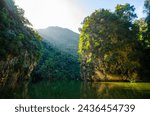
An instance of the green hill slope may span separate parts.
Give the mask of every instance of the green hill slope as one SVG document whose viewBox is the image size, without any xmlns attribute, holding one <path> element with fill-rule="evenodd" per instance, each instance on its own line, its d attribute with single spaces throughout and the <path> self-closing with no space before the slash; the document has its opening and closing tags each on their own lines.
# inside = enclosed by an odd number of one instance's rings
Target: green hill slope
<svg viewBox="0 0 150 116">
<path fill-rule="evenodd" d="M 47 41 L 54 47 L 64 52 L 66 52 L 74 56 L 77 56 L 78 43 L 79 39 L 79 34 L 76 33 L 68 29 L 59 27 L 49 27 L 45 29 L 40 29 L 38 30 L 39 34 L 43 37 L 45 41 Z"/>
</svg>

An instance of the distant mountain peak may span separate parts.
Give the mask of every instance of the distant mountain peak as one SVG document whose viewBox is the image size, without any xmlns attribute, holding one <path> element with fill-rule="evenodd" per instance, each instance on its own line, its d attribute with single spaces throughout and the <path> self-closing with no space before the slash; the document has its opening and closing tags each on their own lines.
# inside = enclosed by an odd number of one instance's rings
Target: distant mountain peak
<svg viewBox="0 0 150 116">
<path fill-rule="evenodd" d="M 56 26 L 50 26 L 44 29 L 41 29 L 37 30 L 39 33 L 43 38 L 43 39 L 47 41 L 58 49 L 59 49 L 64 52 L 66 52 L 72 55 L 77 56 L 78 45 L 79 39 L 79 34 L 69 29 Z"/>
<path fill-rule="evenodd" d="M 36 29 L 39 30 L 47 30 L 45 29 L 50 30 L 48 29 L 61 30 L 68 31 L 78 34 L 80 34 L 70 29 L 64 27 L 56 26 L 49 26 L 46 28 Z"/>
</svg>

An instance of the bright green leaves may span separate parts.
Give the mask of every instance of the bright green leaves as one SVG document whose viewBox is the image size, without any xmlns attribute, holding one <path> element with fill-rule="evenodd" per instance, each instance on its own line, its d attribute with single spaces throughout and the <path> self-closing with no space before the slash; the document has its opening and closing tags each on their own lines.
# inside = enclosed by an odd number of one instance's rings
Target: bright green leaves
<svg viewBox="0 0 150 116">
<path fill-rule="evenodd" d="M 126 5 L 118 5 L 116 6 L 116 10 L 115 12 L 111 12 L 108 10 L 100 9 L 102 10 L 97 10 L 84 20 L 83 27 L 80 35 L 79 50 L 80 57 L 81 63 L 81 71 L 82 75 L 85 80 L 91 78 L 92 80 L 94 75 L 95 77 L 95 72 L 98 71 L 104 74 L 107 79 L 107 75 L 111 74 L 123 76 L 128 77 L 127 79 L 131 81 L 132 75 L 134 75 L 134 79 L 133 80 L 138 78 L 138 72 L 140 68 L 140 55 L 136 54 L 135 54 L 139 47 L 139 42 L 137 34 L 138 30 L 138 26 L 136 24 L 132 23 L 133 19 L 136 18 L 136 14 L 134 12 L 134 6 L 130 6 L 129 4 L 124 4 Z M 132 72 L 136 73 L 136 74 L 132 74 Z M 134 54 L 136 55 L 131 55 Z"/>
<path fill-rule="evenodd" d="M 23 40 L 25 37 L 23 33 L 19 33 L 17 37 L 18 40 Z"/>
<path fill-rule="evenodd" d="M 34 32 L 34 34 L 35 38 L 39 40 L 40 42 L 42 39 L 42 38 L 39 34 L 38 32 Z"/>
</svg>

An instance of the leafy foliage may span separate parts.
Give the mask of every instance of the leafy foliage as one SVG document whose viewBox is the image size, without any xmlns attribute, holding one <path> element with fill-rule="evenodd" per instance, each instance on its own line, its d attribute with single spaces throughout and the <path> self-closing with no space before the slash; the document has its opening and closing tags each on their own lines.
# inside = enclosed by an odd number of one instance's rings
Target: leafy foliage
<svg viewBox="0 0 150 116">
<path fill-rule="evenodd" d="M 105 80 L 105 81 L 109 80 L 112 75 L 117 75 L 121 78 L 118 80 L 124 80 L 135 81 L 140 79 L 142 78 L 139 78 L 142 71 L 140 70 L 145 70 L 144 66 L 142 62 L 143 58 L 145 58 L 145 56 L 149 56 L 147 52 L 145 50 L 143 54 L 143 49 L 146 45 L 142 46 L 142 41 L 139 40 L 142 36 L 143 40 L 148 39 L 148 36 L 144 39 L 143 37 L 145 36 L 140 35 L 141 31 L 140 32 L 141 28 L 144 32 L 144 25 L 142 28 L 140 24 L 134 23 L 134 18 L 138 17 L 134 14 L 135 7 L 128 4 L 124 4 L 126 5 L 117 5 L 116 8 L 115 12 L 111 12 L 108 10 L 103 9 L 97 10 L 89 16 L 84 19 L 83 23 L 83 27 L 80 35 L 79 50 L 80 57 L 81 63 L 81 70 L 82 78 L 85 80 Z M 97 71 L 101 76 L 102 77 L 96 75 Z M 144 34 L 146 35 L 149 33 L 147 32 Z"/>
<path fill-rule="evenodd" d="M 1 0 L 0 3 L 0 86 L 2 82 L 5 86 L 9 85 L 15 86 L 17 82 L 24 80 L 28 79 L 32 70 L 36 64 L 40 57 L 41 42 L 41 38 L 38 33 L 31 28 L 31 24 L 30 23 L 24 16 L 24 10 L 15 6 L 13 0 Z"/>
<path fill-rule="evenodd" d="M 40 36 L 36 36 L 39 34 L 32 29 L 27 26 L 28 25 L 30 25 L 29 21 L 24 17 L 24 12 L 21 8 L 17 8 L 14 4 L 13 1 L 9 1 L 9 3 L 6 2 L 0 1 L 3 2 L 4 6 L 1 6 L 0 9 L 0 47 L 1 45 L 0 53 L 0 57 L 1 59 L 5 59 L 8 55 L 8 54 L 13 56 L 17 56 L 18 55 L 22 52 L 26 50 L 30 53 L 37 57 L 39 57 L 39 52 L 38 52 L 40 48 Z M 11 2 L 11 6 L 9 6 L 10 4 Z M 14 11 L 12 10 L 13 8 L 14 10 Z"/>
<path fill-rule="evenodd" d="M 133 19 L 137 17 L 138 16 L 134 13 L 135 9 L 133 5 L 132 7 L 130 4 L 121 5 L 119 3 L 116 7 L 115 13 L 121 18 L 124 20 L 132 21 Z"/>
<path fill-rule="evenodd" d="M 43 39 L 52 44 L 50 45 L 58 49 L 63 52 L 67 52 L 66 53 L 71 55 L 75 57 L 78 57 L 77 51 L 78 47 L 79 38 L 79 34 L 72 31 L 68 29 L 59 27 L 55 26 L 57 27 L 49 27 L 45 29 L 40 29 L 38 30 L 39 34 L 43 37 Z"/>
<path fill-rule="evenodd" d="M 42 80 L 65 80 L 67 79 L 72 80 L 76 80 L 80 78 L 79 67 L 79 63 L 77 58 L 71 55 L 59 50 L 60 49 L 53 48 L 48 42 L 44 42 L 43 40 L 42 45 L 43 45 L 42 50 L 42 55 L 39 63 L 35 69 L 34 70 L 32 74 L 32 81 L 35 82 Z"/>
<path fill-rule="evenodd" d="M 32 74 L 32 81 L 35 82 L 42 80 L 75 80 L 80 79 L 80 74 L 79 67 L 80 67 L 78 59 L 77 49 L 79 34 L 76 33 L 68 29 L 63 28 L 59 27 L 49 27 L 45 29 L 39 29 L 38 31 L 41 35 L 43 38 L 42 47 L 43 45 L 41 52 L 42 50 L 42 56 L 37 66 L 34 70 Z"/>
</svg>

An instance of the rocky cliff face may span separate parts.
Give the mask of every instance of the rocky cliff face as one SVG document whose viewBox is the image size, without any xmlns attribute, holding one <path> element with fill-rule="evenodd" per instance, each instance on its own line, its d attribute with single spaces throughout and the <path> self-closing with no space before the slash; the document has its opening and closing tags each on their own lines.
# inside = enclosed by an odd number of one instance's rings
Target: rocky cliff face
<svg viewBox="0 0 150 116">
<path fill-rule="evenodd" d="M 7 86 L 9 88 L 15 88 L 15 86 L 17 85 L 17 81 L 19 84 L 19 81 L 25 81 L 29 79 L 30 77 L 30 75 L 32 71 L 36 65 L 37 64 L 35 58 L 34 60 L 34 56 L 33 55 L 31 59 L 28 52 L 27 51 L 24 55 L 23 53 L 20 55 L 15 57 L 9 56 L 7 58 L 4 62 L 4 60 L 0 60 L 0 82 L 1 86 L 5 87 Z M 21 61 L 21 65 L 20 62 L 20 60 Z M 21 60 L 22 59 L 22 62 Z"/>
<path fill-rule="evenodd" d="M 13 1 L 11 0 L 1 0 L 0 3 L 0 89 L 5 88 L 13 89 L 19 84 L 29 79 L 32 71 L 36 65 L 40 55 L 40 38 L 36 32 L 28 26 L 26 26 L 30 24 L 28 20 L 24 18 L 24 11 L 21 9 L 15 6 Z"/>
</svg>

